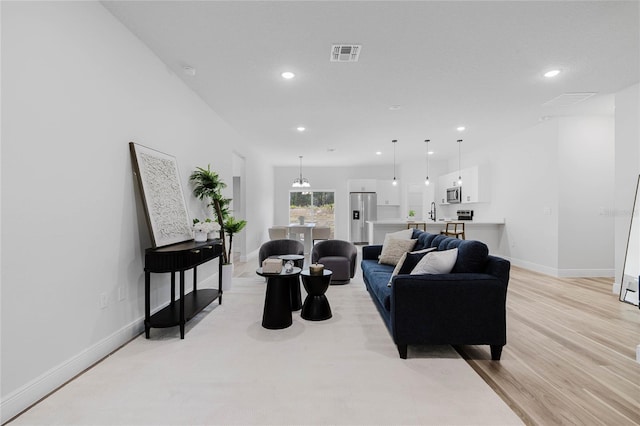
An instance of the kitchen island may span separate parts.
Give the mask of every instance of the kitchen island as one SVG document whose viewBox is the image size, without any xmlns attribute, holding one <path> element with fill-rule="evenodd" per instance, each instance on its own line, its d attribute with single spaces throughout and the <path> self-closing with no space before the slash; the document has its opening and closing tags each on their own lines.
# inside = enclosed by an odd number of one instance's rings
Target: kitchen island
<svg viewBox="0 0 640 426">
<path fill-rule="evenodd" d="M 445 227 L 445 222 L 461 222 L 465 223 L 465 227 L 466 239 L 481 241 L 487 245 L 491 253 L 500 253 L 499 248 L 504 230 L 505 221 L 502 219 L 489 221 L 477 220 L 440 220 L 436 221 L 428 220 L 412 222 L 405 219 L 385 219 L 387 220 L 367 221 L 368 227 L 369 245 L 382 244 L 387 233 L 395 232 L 418 225 L 418 229 L 423 229 L 423 224 L 426 224 L 426 232 L 434 234 L 439 234 Z"/>
</svg>

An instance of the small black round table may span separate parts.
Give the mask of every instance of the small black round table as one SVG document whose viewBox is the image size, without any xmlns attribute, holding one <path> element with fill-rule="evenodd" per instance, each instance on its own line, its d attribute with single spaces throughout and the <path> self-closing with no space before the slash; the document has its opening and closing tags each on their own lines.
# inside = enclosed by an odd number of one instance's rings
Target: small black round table
<svg viewBox="0 0 640 426">
<path fill-rule="evenodd" d="M 326 320 L 332 317 L 331 309 L 325 293 L 329 286 L 331 279 L 332 271 L 324 268 L 323 275 L 311 275 L 310 270 L 304 270 L 300 273 L 304 287 L 308 294 L 302 307 L 301 316 L 304 320 L 319 321 Z"/>
<path fill-rule="evenodd" d="M 292 311 L 299 311 L 302 307 L 302 303 L 299 279 L 295 281 L 291 280 L 290 282 L 291 286 L 290 288 L 291 308 Z M 283 260 L 283 262 L 292 261 L 295 267 L 302 269 L 304 262 L 304 256 L 295 254 L 290 254 L 286 255 L 281 255 L 277 257 Z"/>
<path fill-rule="evenodd" d="M 286 328 L 292 325 L 290 289 L 293 281 L 298 282 L 301 269 L 295 266 L 291 272 L 286 272 L 283 268 L 280 274 L 268 273 L 263 273 L 261 268 L 256 269 L 256 273 L 261 276 L 266 277 L 267 281 L 262 326 L 268 329 L 281 329 Z"/>
</svg>

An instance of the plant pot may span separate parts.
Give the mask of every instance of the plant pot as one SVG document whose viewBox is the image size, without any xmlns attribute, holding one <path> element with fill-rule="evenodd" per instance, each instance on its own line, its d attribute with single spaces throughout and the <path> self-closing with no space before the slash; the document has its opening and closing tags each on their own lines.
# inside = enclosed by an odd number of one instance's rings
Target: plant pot
<svg viewBox="0 0 640 426">
<path fill-rule="evenodd" d="M 229 264 L 223 264 L 222 267 L 222 288 L 223 292 L 226 291 L 230 290 L 232 286 L 233 268 L 233 264 L 231 263 L 227 263 Z"/>
<path fill-rule="evenodd" d="M 212 231 L 207 234 L 207 239 L 211 240 L 214 239 L 218 238 L 219 232 L 220 231 Z"/>
<path fill-rule="evenodd" d="M 194 234 L 194 240 L 197 242 L 202 242 L 207 241 L 207 233 L 205 232 L 195 231 Z"/>
</svg>

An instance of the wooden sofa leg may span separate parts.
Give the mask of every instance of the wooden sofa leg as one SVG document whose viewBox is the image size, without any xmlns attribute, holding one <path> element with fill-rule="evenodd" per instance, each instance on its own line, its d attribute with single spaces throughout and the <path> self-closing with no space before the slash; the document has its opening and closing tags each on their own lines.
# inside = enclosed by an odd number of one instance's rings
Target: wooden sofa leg
<svg viewBox="0 0 640 426">
<path fill-rule="evenodd" d="M 397 345 L 398 350 L 400 358 L 403 359 L 407 359 L 407 346 L 406 344 L 404 345 Z"/>
<path fill-rule="evenodd" d="M 491 355 L 491 359 L 495 361 L 499 361 L 500 360 L 503 347 L 503 345 L 490 345 Z"/>
</svg>

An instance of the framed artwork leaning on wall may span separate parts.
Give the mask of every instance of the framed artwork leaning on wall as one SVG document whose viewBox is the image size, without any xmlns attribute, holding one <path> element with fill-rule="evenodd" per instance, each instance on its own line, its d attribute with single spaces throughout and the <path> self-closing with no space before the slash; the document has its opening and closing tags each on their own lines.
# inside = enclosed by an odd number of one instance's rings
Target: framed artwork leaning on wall
<svg viewBox="0 0 640 426">
<path fill-rule="evenodd" d="M 133 169 L 142 197 L 147 222 L 152 241 L 154 247 L 160 247 L 192 239 L 192 228 L 185 201 L 176 159 L 172 156 L 135 143 L 130 141 L 129 145 L 132 159 Z"/>
</svg>

